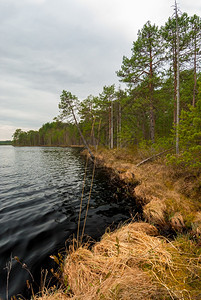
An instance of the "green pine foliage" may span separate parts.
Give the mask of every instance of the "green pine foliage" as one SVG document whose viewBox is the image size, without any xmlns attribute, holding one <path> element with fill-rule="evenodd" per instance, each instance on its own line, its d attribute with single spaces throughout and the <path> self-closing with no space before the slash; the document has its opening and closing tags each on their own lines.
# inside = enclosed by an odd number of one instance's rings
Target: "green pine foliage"
<svg viewBox="0 0 201 300">
<path fill-rule="evenodd" d="M 178 166 L 182 166 L 195 169 L 201 168 L 201 97 L 197 102 L 196 107 L 191 106 L 188 112 L 183 110 L 181 114 L 181 118 L 179 127 L 180 149 L 180 154 L 176 156 L 177 155 L 168 155 L 168 161 L 172 164 Z"/>
<path fill-rule="evenodd" d="M 179 166 L 187 167 L 193 169 L 201 169 L 201 79 L 199 79 L 198 84 L 199 84 L 198 93 L 198 99 L 195 107 L 191 105 L 188 106 L 188 110 L 183 109 L 181 113 L 181 117 L 179 127 L 179 136 L 180 154 L 176 156 L 177 155 L 167 155 L 168 162 L 174 165 Z"/>
</svg>

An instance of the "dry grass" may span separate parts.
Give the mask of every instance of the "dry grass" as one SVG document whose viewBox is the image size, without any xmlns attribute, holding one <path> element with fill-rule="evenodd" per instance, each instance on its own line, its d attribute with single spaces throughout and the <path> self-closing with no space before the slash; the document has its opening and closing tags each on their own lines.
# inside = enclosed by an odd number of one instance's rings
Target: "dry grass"
<svg viewBox="0 0 201 300">
<path fill-rule="evenodd" d="M 110 300 L 117 299 L 121 300 L 134 299 L 200 299 L 201 295 L 201 254 L 191 240 L 181 237 L 172 243 L 161 237 L 156 237 L 157 229 L 153 226 L 143 223 L 131 223 L 111 233 L 106 233 L 100 242 L 95 244 L 91 251 L 87 246 L 83 246 L 77 249 L 73 249 L 68 255 L 65 261 L 63 279 L 67 280 L 70 293 L 59 291 L 52 293 L 46 294 L 41 298 L 36 298 L 45 300 L 64 299 L 82 299 L 93 300 L 106 299 Z"/>
<path fill-rule="evenodd" d="M 133 227 L 131 224 L 121 228 L 113 233 L 109 233 L 105 234 L 101 241 L 94 246 L 92 251 L 90 251 L 86 248 L 80 248 L 69 255 L 66 261 L 64 273 L 67 275 L 69 284 L 73 292 L 76 293 L 76 297 L 81 299 L 87 295 L 86 299 L 152 299 L 153 294 L 155 296 L 158 289 L 151 281 L 148 275 L 139 268 L 139 258 L 143 250 L 139 246 L 137 239 L 147 236 L 144 231 L 145 229 L 153 234 L 157 232 L 155 228 L 147 224 L 147 229 L 143 225 L 141 232 L 137 231 L 136 223 Z M 143 241 L 144 246 L 147 241 Z M 135 231 L 135 237 L 132 235 Z M 150 250 L 145 246 L 146 250 Z M 138 224 L 138 229 L 141 227 Z"/>
<path fill-rule="evenodd" d="M 164 158 L 160 158 L 142 165 L 140 167 L 136 167 L 136 163 L 139 162 L 139 154 L 123 149 L 121 151 L 115 150 L 111 151 L 101 150 L 98 154 L 98 158 L 102 165 L 112 170 L 120 180 L 126 184 L 134 183 L 133 195 L 142 206 L 143 206 L 144 216 L 147 221 L 162 228 L 171 228 L 176 231 L 180 232 L 185 228 L 193 230 L 195 234 L 201 231 L 201 223 L 197 219 L 197 214 L 201 209 L 201 175 L 190 174 L 188 171 L 180 169 L 175 169 L 167 166 L 164 162 Z"/>
<path fill-rule="evenodd" d="M 51 290 L 44 290 L 42 294 L 42 296 L 38 297 L 37 295 L 33 297 L 35 298 L 33 299 L 42 300 L 64 300 L 69 299 L 65 291 L 61 290 L 55 290 L 57 291 Z"/>
</svg>

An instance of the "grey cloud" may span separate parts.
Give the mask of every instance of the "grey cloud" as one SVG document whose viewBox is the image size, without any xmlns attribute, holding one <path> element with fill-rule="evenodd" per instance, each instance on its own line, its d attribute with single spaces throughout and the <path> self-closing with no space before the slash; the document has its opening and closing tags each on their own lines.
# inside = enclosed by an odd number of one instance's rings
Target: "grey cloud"
<svg viewBox="0 0 201 300">
<path fill-rule="evenodd" d="M 108 54 L 112 42 L 111 35 L 108 39 L 107 34 L 102 34 L 98 35 L 98 30 L 94 32 L 93 26 L 87 26 L 79 27 L 78 24 L 70 27 L 58 18 L 58 22 L 50 16 L 45 14 L 37 20 L 34 17 L 18 19 L 14 31 L 7 25 L 4 29 L 4 35 L 3 39 L 5 42 L 1 43 L 0 49 L 2 54 L 1 57 L 4 61 L 4 67 L 8 68 L 9 73 L 9 62 L 4 58 L 11 57 L 10 64 L 13 72 L 18 72 L 19 76 L 27 75 L 31 74 L 36 80 L 37 76 L 44 74 L 47 79 L 51 77 L 59 78 L 59 81 L 63 82 L 62 78 L 66 77 L 67 81 L 83 83 L 87 73 L 87 68 L 91 69 L 97 62 L 97 56 L 103 56 L 103 54 Z M 87 20 L 83 20 L 84 25 Z"/>
</svg>

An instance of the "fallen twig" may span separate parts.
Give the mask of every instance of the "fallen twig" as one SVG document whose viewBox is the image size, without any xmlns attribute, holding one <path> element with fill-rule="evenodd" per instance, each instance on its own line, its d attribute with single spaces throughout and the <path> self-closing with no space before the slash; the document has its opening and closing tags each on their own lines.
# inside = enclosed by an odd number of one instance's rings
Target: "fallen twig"
<svg viewBox="0 0 201 300">
<path fill-rule="evenodd" d="M 138 163 L 136 166 L 137 167 L 147 162 L 148 161 L 149 161 L 159 156 L 172 150 L 173 149 L 175 148 L 173 147 L 169 149 L 154 155 L 148 158 L 147 158 L 144 160 Z"/>
</svg>

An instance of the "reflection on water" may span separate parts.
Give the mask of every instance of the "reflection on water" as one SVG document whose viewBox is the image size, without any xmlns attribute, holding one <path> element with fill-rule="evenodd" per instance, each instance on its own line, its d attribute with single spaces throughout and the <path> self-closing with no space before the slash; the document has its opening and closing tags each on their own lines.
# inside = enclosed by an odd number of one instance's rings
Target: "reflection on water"
<svg viewBox="0 0 201 300">
<path fill-rule="evenodd" d="M 74 234 L 76 235 L 80 201 L 82 190 L 85 167 L 85 163 L 84 158 L 80 156 L 78 149 L 64 148 L 57 148 L 29 147 L 15 148 L 11 146 L 0 146 L 0 220 L 1 224 L 0 235 L 0 297 L 5 300 L 6 284 L 6 270 L 4 269 L 10 257 L 18 256 L 21 262 L 25 262 L 34 276 L 36 282 L 40 283 L 40 276 L 41 266 L 46 269 L 51 263 L 49 255 L 54 253 L 65 245 L 65 241 Z M 96 171 L 85 233 L 96 239 L 102 235 L 107 227 L 113 223 L 117 223 L 126 219 L 130 216 L 129 212 L 133 209 L 131 203 L 124 203 L 114 195 L 116 188 L 111 186 L 107 176 L 104 171 L 100 169 Z M 26 280 L 31 280 L 30 276 L 26 270 L 21 268 L 19 263 L 13 262 L 9 280 L 9 290 L 10 296 L 22 292 L 26 295 Z M 92 166 L 89 166 L 87 171 L 86 186 L 86 192 L 83 201 L 83 210 L 81 220 L 81 229 L 83 224 L 88 197 L 88 192 L 91 182 L 92 170 Z"/>
</svg>

